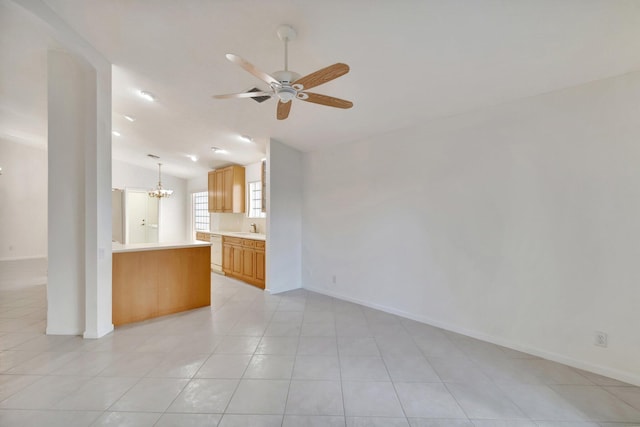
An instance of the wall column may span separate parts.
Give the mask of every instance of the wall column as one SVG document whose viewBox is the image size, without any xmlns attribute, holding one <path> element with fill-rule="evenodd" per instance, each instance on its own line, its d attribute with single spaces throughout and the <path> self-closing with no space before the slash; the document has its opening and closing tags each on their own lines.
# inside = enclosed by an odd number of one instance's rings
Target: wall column
<svg viewBox="0 0 640 427">
<path fill-rule="evenodd" d="M 266 286 L 269 291 L 274 294 L 300 288 L 302 279 L 301 270 L 302 261 L 301 257 L 302 235 L 302 200 L 303 192 L 302 153 L 284 144 L 272 139 L 267 146 L 267 225 L 266 258 Z"/>
<path fill-rule="evenodd" d="M 97 338 L 111 331 L 111 229 L 110 214 L 111 148 L 110 137 L 104 136 L 110 127 L 110 76 L 101 75 L 88 63 L 75 55 L 61 51 L 49 51 L 48 58 L 48 234 L 47 334 L 66 335 L 83 335 L 87 338 Z"/>
</svg>

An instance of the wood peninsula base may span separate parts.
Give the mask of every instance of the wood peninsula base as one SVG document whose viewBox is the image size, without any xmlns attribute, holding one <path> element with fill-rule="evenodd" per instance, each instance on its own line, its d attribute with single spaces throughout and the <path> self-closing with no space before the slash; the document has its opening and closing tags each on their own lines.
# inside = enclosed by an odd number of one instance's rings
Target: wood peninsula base
<svg viewBox="0 0 640 427">
<path fill-rule="evenodd" d="M 210 305 L 211 298 L 210 245 L 202 243 L 181 245 L 166 245 L 158 244 L 154 246 L 130 245 L 114 245 L 112 264 L 112 321 L 116 326 Z"/>
</svg>

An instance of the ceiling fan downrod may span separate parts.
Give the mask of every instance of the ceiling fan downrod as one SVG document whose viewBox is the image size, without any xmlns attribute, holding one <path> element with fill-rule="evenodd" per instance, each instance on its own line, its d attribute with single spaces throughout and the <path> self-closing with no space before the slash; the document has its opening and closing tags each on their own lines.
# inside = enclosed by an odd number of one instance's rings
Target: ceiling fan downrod
<svg viewBox="0 0 640 427">
<path fill-rule="evenodd" d="M 277 32 L 278 37 L 284 42 L 284 71 L 288 71 L 288 42 L 294 40 L 297 35 L 296 31 L 289 25 L 282 25 L 278 27 Z"/>
</svg>

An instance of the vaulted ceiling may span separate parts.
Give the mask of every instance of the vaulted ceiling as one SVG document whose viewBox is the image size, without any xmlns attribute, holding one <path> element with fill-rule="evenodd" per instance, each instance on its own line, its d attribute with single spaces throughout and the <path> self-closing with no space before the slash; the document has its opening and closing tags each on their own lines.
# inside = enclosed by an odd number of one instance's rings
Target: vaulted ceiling
<svg viewBox="0 0 640 427">
<path fill-rule="evenodd" d="M 113 157 L 153 168 L 146 153 L 161 155 L 167 171 L 189 179 L 210 168 L 230 162 L 251 163 L 264 157 L 265 143 L 271 137 L 304 151 L 316 150 L 448 116 L 634 71 L 640 69 L 640 2 L 632 0 L 539 0 L 517 1 L 491 0 L 327 0 L 319 1 L 297 0 L 44 0 L 63 20 L 113 63 L 113 128 L 121 134 L 113 137 Z M 21 142 L 46 142 L 46 49 L 57 46 L 44 25 L 8 0 L 0 1 L 1 68 L 0 135 Z M 276 121 L 276 100 L 258 103 L 250 99 L 216 100 L 211 95 L 245 91 L 253 87 L 266 88 L 265 84 L 224 58 L 226 53 L 236 53 L 267 73 L 283 69 L 284 50 L 275 32 L 280 24 L 289 24 L 297 30 L 298 38 L 289 44 L 289 68 L 303 75 L 340 61 L 350 65 L 351 73 L 317 88 L 313 91 L 354 101 L 353 109 L 342 110 L 295 100 L 288 120 Z M 137 90 L 150 91 L 158 101 L 150 103 L 138 97 Z M 228 154 L 212 153 L 211 146 L 227 149 Z M 252 136 L 254 142 L 245 142 L 240 135 Z M 198 156 L 197 163 L 187 159 L 188 155 Z M 130 123 L 123 115 L 136 118 Z"/>
</svg>

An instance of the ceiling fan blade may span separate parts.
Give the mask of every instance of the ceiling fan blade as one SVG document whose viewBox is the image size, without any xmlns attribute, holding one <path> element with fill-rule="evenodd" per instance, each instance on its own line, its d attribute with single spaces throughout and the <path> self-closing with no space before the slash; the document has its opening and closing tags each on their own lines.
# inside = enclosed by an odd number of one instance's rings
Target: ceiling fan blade
<svg viewBox="0 0 640 427">
<path fill-rule="evenodd" d="M 345 100 L 325 95 L 307 92 L 303 92 L 309 97 L 305 98 L 297 98 L 305 101 L 323 105 L 337 108 L 348 109 L 352 107 L 353 103 L 350 101 Z"/>
<path fill-rule="evenodd" d="M 280 86 L 280 82 L 270 75 L 258 69 L 250 63 L 239 56 L 229 53 L 225 57 L 230 61 L 238 65 L 259 79 L 271 85 L 276 84 L 274 85 Z"/>
<path fill-rule="evenodd" d="M 337 63 L 319 70 L 306 76 L 300 78 L 292 83 L 302 85 L 304 90 L 312 88 L 328 82 L 341 76 L 349 72 L 350 69 L 348 65 L 343 63 Z"/>
<path fill-rule="evenodd" d="M 277 111 L 277 119 L 279 120 L 283 120 L 287 118 L 291 109 L 292 103 L 292 101 L 291 101 L 284 103 L 281 101 L 278 102 Z"/>
<path fill-rule="evenodd" d="M 274 94 L 267 92 L 246 92 L 242 93 L 228 94 L 218 95 L 214 95 L 211 97 L 218 99 L 241 98 L 250 98 L 268 96 L 270 97 Z"/>
</svg>

